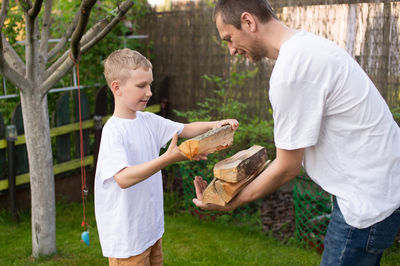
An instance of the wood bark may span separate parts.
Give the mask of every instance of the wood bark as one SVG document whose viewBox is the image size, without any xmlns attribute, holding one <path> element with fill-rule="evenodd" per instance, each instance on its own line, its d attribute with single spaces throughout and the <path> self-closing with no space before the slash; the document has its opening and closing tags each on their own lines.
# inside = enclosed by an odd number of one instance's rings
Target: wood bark
<svg viewBox="0 0 400 266">
<path fill-rule="evenodd" d="M 231 157 L 221 161 L 216 164 L 213 169 L 214 177 L 227 182 L 236 183 L 244 179 L 254 172 L 256 168 L 257 169 L 263 165 L 267 159 L 267 153 L 265 148 L 259 145 L 255 145 L 250 148 L 246 150 L 241 151 L 237 153 Z"/>
<path fill-rule="evenodd" d="M 191 160 L 197 155 L 202 154 L 206 155 L 214 152 L 220 150 L 225 149 L 233 144 L 234 131 L 229 124 L 220 128 L 214 129 L 207 132 L 194 138 L 187 140 L 179 145 L 179 149 Z"/>
<path fill-rule="evenodd" d="M 31 95 L 33 93 L 25 92 L 21 94 L 21 105 L 22 109 L 28 155 L 30 178 L 31 200 L 31 208 L 32 212 L 31 216 L 32 236 L 32 255 L 35 257 L 54 254 L 56 251 L 56 233 L 55 210 L 55 196 L 54 185 L 53 162 L 51 145 L 49 121 L 47 103 L 47 97 L 41 99 L 40 95 Z"/>
</svg>

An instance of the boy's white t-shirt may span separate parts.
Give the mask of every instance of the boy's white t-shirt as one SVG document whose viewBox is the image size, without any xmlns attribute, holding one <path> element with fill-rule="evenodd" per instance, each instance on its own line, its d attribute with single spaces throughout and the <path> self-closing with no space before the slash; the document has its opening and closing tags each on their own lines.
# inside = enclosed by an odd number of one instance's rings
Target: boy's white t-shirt
<svg viewBox="0 0 400 266">
<path fill-rule="evenodd" d="M 125 119 L 112 116 L 103 127 L 95 179 L 95 214 L 102 250 L 104 257 L 125 258 L 143 253 L 148 248 L 161 238 L 164 232 L 163 192 L 161 171 L 137 184 L 125 189 L 120 188 L 113 177 L 123 168 L 144 163 L 152 160 L 159 156 L 160 150 L 172 138 L 175 133 L 180 134 L 183 129 L 184 125 L 147 112 L 136 112 L 136 119 Z"/>
<path fill-rule="evenodd" d="M 310 177 L 325 190 L 337 197 L 339 206 L 347 223 L 358 228 L 365 228 L 384 219 L 400 206 L 400 130 L 380 93 L 356 61 L 344 50 L 332 42 L 304 31 L 300 31 L 282 45 L 270 81 L 270 99 L 273 110 L 275 143 L 278 148 L 289 150 L 305 148 L 303 166 Z"/>
</svg>

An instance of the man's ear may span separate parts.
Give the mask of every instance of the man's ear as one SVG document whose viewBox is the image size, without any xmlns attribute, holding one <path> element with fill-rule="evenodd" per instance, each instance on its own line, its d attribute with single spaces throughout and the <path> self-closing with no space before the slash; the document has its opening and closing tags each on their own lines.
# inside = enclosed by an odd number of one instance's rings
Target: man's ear
<svg viewBox="0 0 400 266">
<path fill-rule="evenodd" d="M 115 80 L 113 81 L 112 81 L 110 85 L 111 85 L 111 89 L 114 95 L 120 95 L 121 91 L 120 90 L 120 82 L 116 80 Z"/>
<path fill-rule="evenodd" d="M 251 32 L 255 32 L 257 29 L 257 22 L 253 14 L 247 12 L 243 12 L 241 16 L 241 25 L 242 29 L 247 29 L 251 31 Z"/>
</svg>

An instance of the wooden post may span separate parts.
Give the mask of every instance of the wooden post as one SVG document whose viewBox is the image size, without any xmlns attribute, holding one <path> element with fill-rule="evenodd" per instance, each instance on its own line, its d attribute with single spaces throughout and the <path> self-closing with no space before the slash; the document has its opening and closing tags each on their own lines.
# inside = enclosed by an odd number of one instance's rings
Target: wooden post
<svg viewBox="0 0 400 266">
<path fill-rule="evenodd" d="M 108 96 L 107 98 L 108 86 L 106 85 L 98 89 L 96 93 L 95 100 L 95 114 L 93 118 L 94 120 L 94 136 L 95 134 L 94 149 L 93 153 L 94 155 L 94 172 L 96 172 L 96 169 L 98 156 L 100 145 L 102 130 L 103 125 L 102 122 L 102 118 L 108 115 Z"/>
<path fill-rule="evenodd" d="M 102 130 L 102 116 L 96 115 L 95 115 L 93 119 L 94 119 L 94 135 L 95 139 L 94 146 L 94 172 L 96 172 L 96 169 L 98 156 L 100 145 Z"/>
<path fill-rule="evenodd" d="M 0 182 L 3 180 L 7 178 L 6 169 L 6 146 L 2 146 L 4 147 L 0 148 Z M 5 129 L 4 120 L 2 115 L 0 112 L 0 140 L 6 139 L 5 138 Z"/>
<path fill-rule="evenodd" d="M 66 125 L 71 123 L 70 118 L 70 92 L 66 91 L 57 99 L 56 106 L 56 113 L 55 122 L 56 126 Z M 67 134 L 60 135 L 56 137 L 56 159 L 57 163 L 61 163 L 66 162 L 71 160 L 71 134 L 67 133 Z"/>
<path fill-rule="evenodd" d="M 17 139 L 17 130 L 15 125 L 8 125 L 6 128 L 7 151 L 8 153 L 8 186 L 10 206 L 10 212 L 11 216 L 14 221 L 18 221 L 18 219 L 16 211 L 16 186 L 15 161 L 15 142 Z"/>
<path fill-rule="evenodd" d="M 15 171 L 16 175 L 24 174 L 29 172 L 29 166 L 27 150 L 26 144 L 22 144 L 24 145 L 17 145 L 15 148 Z M 22 135 L 25 133 L 24 130 L 24 125 L 22 116 L 22 112 L 21 103 L 18 103 L 15 108 L 12 115 L 11 123 L 16 126 L 17 132 L 18 135 Z"/>
</svg>

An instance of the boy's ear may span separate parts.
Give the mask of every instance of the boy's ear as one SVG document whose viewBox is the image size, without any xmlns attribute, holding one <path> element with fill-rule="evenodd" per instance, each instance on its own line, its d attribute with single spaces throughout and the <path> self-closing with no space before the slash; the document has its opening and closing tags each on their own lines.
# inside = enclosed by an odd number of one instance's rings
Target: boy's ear
<svg viewBox="0 0 400 266">
<path fill-rule="evenodd" d="M 119 95 L 120 93 L 120 82 L 116 80 L 112 81 L 110 85 L 111 85 L 111 89 L 114 95 Z"/>
</svg>

